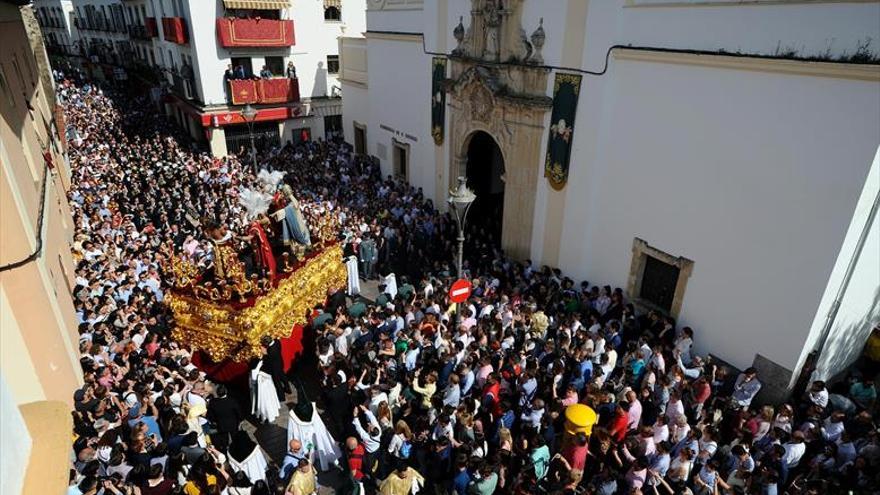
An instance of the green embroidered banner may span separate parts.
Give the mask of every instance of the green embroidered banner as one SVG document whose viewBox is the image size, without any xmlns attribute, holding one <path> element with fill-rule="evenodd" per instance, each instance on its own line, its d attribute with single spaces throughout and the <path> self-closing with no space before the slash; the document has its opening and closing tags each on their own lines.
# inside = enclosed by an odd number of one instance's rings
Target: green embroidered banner
<svg viewBox="0 0 880 495">
<path fill-rule="evenodd" d="M 573 74 L 557 73 L 555 77 L 552 114 L 545 165 L 545 176 L 554 189 L 561 190 L 567 182 L 569 170 L 576 111 L 582 76 Z"/>
<path fill-rule="evenodd" d="M 447 60 L 443 57 L 434 57 L 432 65 L 432 93 L 431 104 L 432 108 L 431 117 L 432 135 L 436 145 L 442 145 L 444 140 L 445 118 L 445 110 L 446 94 L 444 84 L 446 77 L 446 68 Z"/>
</svg>

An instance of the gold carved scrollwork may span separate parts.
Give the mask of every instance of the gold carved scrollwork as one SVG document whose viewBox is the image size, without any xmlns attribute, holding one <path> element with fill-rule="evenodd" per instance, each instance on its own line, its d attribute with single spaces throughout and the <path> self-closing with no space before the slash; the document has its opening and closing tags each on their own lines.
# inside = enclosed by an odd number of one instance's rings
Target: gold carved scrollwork
<svg viewBox="0 0 880 495">
<path fill-rule="evenodd" d="M 214 360 L 218 362 L 228 358 L 238 361 L 245 361 L 260 355 L 260 339 L 264 336 L 275 338 L 289 337 L 294 325 L 306 324 L 307 316 L 314 306 L 325 301 L 328 290 L 344 286 L 347 279 L 347 272 L 342 260 L 342 247 L 334 245 L 310 260 L 288 277 L 280 281 L 277 287 L 257 296 L 253 305 L 239 310 L 231 303 L 206 300 L 199 296 L 199 291 L 188 294 L 172 289 L 166 297 L 166 303 L 173 313 L 176 323 L 173 335 L 176 340 L 194 350 L 204 350 Z M 222 295 L 220 289 L 214 287 L 209 290 L 210 295 Z"/>
</svg>

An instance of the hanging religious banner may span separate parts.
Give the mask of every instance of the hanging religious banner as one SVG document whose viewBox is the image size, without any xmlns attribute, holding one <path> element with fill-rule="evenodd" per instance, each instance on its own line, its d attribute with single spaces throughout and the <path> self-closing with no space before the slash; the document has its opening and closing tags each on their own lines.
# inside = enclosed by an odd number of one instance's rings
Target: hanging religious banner
<svg viewBox="0 0 880 495">
<path fill-rule="evenodd" d="M 447 62 L 444 57 L 434 57 L 432 65 L 432 95 L 431 102 L 432 110 L 431 114 L 432 124 L 432 134 L 435 144 L 439 146 L 443 144 L 444 136 L 446 94 L 444 86 L 444 82 L 446 78 L 446 66 Z"/>
<path fill-rule="evenodd" d="M 544 175 L 555 190 L 561 190 L 566 184 L 568 177 L 576 111 L 582 76 L 573 74 L 557 73 L 555 77 L 552 113 Z"/>
</svg>

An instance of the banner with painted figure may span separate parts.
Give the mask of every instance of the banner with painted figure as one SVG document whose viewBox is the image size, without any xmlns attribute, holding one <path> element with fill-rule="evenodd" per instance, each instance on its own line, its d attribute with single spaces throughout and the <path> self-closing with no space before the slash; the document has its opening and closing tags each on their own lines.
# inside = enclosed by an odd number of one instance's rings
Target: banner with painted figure
<svg viewBox="0 0 880 495">
<path fill-rule="evenodd" d="M 432 65 L 432 91 L 431 106 L 432 110 L 431 115 L 431 132 L 436 145 L 442 145 L 444 140 L 446 92 L 445 94 L 444 82 L 446 78 L 446 68 L 447 62 L 445 57 L 434 57 Z"/>
<path fill-rule="evenodd" d="M 576 112 L 582 76 L 573 74 L 557 73 L 555 77 L 552 112 L 545 166 L 545 174 L 551 186 L 556 190 L 561 190 L 567 182 L 569 170 Z"/>
</svg>

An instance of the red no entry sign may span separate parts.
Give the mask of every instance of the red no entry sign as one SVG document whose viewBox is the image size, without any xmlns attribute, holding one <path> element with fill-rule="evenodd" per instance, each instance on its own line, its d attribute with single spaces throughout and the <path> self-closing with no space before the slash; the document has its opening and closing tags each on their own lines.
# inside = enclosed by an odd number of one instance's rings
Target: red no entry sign
<svg viewBox="0 0 880 495">
<path fill-rule="evenodd" d="M 467 279 L 460 279 L 455 282 L 452 285 L 449 292 L 450 300 L 454 303 L 460 303 L 466 301 L 471 294 L 472 284 Z"/>
</svg>

